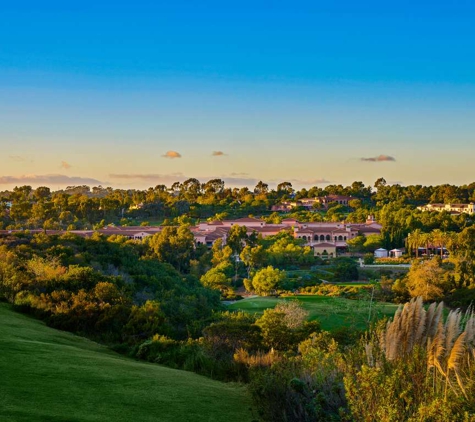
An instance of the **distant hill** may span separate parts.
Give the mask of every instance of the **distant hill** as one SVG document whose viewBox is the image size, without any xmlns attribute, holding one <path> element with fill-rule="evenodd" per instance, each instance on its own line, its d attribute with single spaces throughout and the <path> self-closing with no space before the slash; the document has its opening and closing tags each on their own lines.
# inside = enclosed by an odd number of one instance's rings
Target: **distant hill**
<svg viewBox="0 0 475 422">
<path fill-rule="evenodd" d="M 83 338 L 49 328 L 41 322 L 15 312 L 6 304 L 0 302 L 0 418 L 1 422 L 14 421 L 100 421 L 221 422 L 243 422 L 252 420 L 250 400 L 243 387 L 233 384 L 225 384 L 188 372 L 175 370 L 157 365 L 134 361 L 114 353 L 102 346 Z"/>
</svg>

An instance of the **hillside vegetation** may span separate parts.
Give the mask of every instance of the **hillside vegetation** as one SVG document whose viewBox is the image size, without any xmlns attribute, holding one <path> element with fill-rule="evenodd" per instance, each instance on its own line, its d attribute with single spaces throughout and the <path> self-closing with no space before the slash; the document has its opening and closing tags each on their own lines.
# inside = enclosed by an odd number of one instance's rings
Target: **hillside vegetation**
<svg viewBox="0 0 475 422">
<path fill-rule="evenodd" d="M 158 365 L 138 362 L 118 355 L 99 345 L 86 339 L 46 327 L 43 323 L 12 311 L 10 305 L 0 303 L 0 408 L 0 421 L 169 421 L 252 421 L 250 400 L 243 389 L 235 384 L 224 384 L 192 373 L 170 369 Z"/>
<path fill-rule="evenodd" d="M 393 304 L 378 302 L 371 303 L 371 310 L 369 300 L 363 301 L 351 300 L 342 298 L 313 295 L 298 295 L 290 298 L 257 297 L 241 300 L 230 305 L 228 309 L 253 313 L 262 314 L 265 309 L 273 308 L 279 303 L 286 301 L 297 299 L 308 313 L 309 319 L 319 321 L 322 329 L 330 331 L 344 327 L 349 327 L 361 330 L 365 329 L 369 327 L 369 320 L 374 322 L 375 318 L 380 318 L 384 316 L 392 317 L 397 309 L 397 305 Z"/>
</svg>

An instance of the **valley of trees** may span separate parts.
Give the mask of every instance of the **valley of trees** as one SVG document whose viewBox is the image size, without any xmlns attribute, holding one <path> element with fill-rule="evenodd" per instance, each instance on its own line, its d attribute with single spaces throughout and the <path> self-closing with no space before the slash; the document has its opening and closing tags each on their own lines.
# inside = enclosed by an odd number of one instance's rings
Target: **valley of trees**
<svg viewBox="0 0 475 422">
<path fill-rule="evenodd" d="M 195 179 L 173 183 L 170 187 L 160 185 L 144 190 L 126 190 L 100 187 L 77 186 L 54 192 L 47 187 L 33 189 L 29 186 L 16 187 L 11 191 L 0 192 L 0 229 L 88 229 L 99 228 L 109 224 L 122 225 L 157 223 L 164 225 L 178 225 L 209 219 L 219 220 L 253 215 L 265 217 L 268 222 L 277 223 L 283 219 L 282 215 L 269 213 L 271 206 L 286 200 L 319 197 L 331 194 L 350 195 L 354 197 L 349 207 L 334 203 L 324 212 L 318 209 L 311 211 L 296 208 L 287 216 L 303 221 L 333 221 L 364 222 L 370 213 L 383 225 L 383 245 L 388 248 L 400 247 L 409 233 L 417 229 L 427 232 L 435 229 L 457 232 L 473 224 L 473 218 L 464 214 L 452 215 L 447 212 L 421 212 L 415 207 L 429 203 L 467 203 L 475 200 L 475 183 L 462 186 L 445 185 L 435 186 L 413 185 L 409 186 L 387 185 L 384 179 L 380 177 L 371 188 L 356 180 L 351 186 L 329 185 L 324 188 L 316 187 L 295 191 L 290 182 L 282 182 L 273 190 L 265 182 L 259 182 L 254 189 L 226 187 L 222 180 L 216 179 L 203 183 Z"/>
<path fill-rule="evenodd" d="M 467 186 L 389 186 L 380 178 L 373 189 L 358 182 L 346 187 L 339 185 L 294 191 L 290 183 L 282 183 L 272 190 L 262 181 L 253 189 L 228 189 L 220 179 L 202 184 L 194 178 L 184 182 L 137 191 L 106 188 L 73 187 L 59 192 L 25 186 L 0 194 L 0 219 L 3 230 L 25 229 L 0 236 L 0 299 L 11 303 L 16 309 L 46 321 L 51 326 L 92 338 L 123 354 L 139 359 L 199 373 L 216 379 L 246 383 L 259 410 L 259 416 L 266 421 L 475 421 L 475 318 L 470 304 L 475 298 L 475 229 L 473 215 L 418 211 L 416 206 L 430 202 L 469 202 L 475 200 L 475 183 Z M 211 248 L 196 244 L 188 225 L 202 219 L 220 219 L 253 215 L 263 216 L 268 222 L 278 222 L 285 216 L 269 212 L 271 206 L 284 200 L 320 196 L 333 193 L 355 196 L 349 207 L 333 204 L 326 210 L 294 210 L 288 215 L 303 221 L 364 221 L 370 213 L 383 225 L 381 235 L 360 236 L 350 241 L 350 254 L 325 261 L 289 232 L 263 238 L 237 225 L 231 228 L 225 245 L 218 239 Z M 328 333 L 292 298 L 295 293 L 341 296 L 350 299 L 402 303 L 412 301 L 399 310 L 391 323 L 369 314 L 366 333 L 345 326 Z M 28 232 L 34 228 L 70 230 L 114 225 L 147 224 L 151 222 L 164 225 L 164 230 L 139 242 L 118 235 L 81 237 L 68 232 L 56 235 Z M 404 247 L 408 250 L 404 259 L 413 264 L 406 270 L 359 268 L 351 253 L 362 255 L 380 247 Z M 260 314 L 228 311 L 222 299 L 237 299 L 245 291 L 260 295 L 281 295 L 290 299 Z M 445 305 L 427 305 L 434 301 L 444 301 Z"/>
</svg>

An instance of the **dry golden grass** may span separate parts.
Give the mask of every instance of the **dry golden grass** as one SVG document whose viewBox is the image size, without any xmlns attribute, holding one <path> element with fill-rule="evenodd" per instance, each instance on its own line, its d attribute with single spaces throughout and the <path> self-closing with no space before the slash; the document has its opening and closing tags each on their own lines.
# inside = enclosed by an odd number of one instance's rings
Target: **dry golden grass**
<svg viewBox="0 0 475 422">
<path fill-rule="evenodd" d="M 246 350 L 242 348 L 239 348 L 234 355 L 234 360 L 239 363 L 244 364 L 250 367 L 269 367 L 274 363 L 280 360 L 279 354 L 273 349 L 266 353 L 262 352 L 258 352 L 252 355 Z"/>
<path fill-rule="evenodd" d="M 447 361 L 447 380 L 449 377 L 449 371 L 452 370 L 455 374 L 457 382 L 464 395 L 467 396 L 464 386 L 463 378 L 460 372 L 463 365 L 462 365 L 466 350 L 465 344 L 466 332 L 464 332 L 459 335 L 453 346 L 450 354 Z"/>
<path fill-rule="evenodd" d="M 426 311 L 424 308 L 422 298 L 418 297 L 398 309 L 393 319 L 388 322 L 385 328 L 379 335 L 379 347 L 387 361 L 393 361 L 407 358 L 416 348 L 421 348 L 426 351 L 428 371 L 437 371 L 432 373 L 436 385 L 437 372 L 441 375 L 445 385 L 445 391 L 449 385 L 456 394 L 462 394 L 466 396 L 466 384 L 471 381 L 469 375 L 469 368 L 475 357 L 475 314 L 471 308 L 464 315 L 459 309 L 450 311 L 444 324 L 443 321 L 443 304 L 432 303 Z M 373 346 L 369 344 L 365 347 L 368 364 L 372 366 L 377 364 L 374 354 Z"/>
</svg>

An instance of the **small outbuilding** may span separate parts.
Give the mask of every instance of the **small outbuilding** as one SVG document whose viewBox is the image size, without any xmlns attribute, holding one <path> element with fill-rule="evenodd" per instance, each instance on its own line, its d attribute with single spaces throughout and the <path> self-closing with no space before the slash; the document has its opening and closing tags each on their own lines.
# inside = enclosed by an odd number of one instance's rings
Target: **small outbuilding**
<svg viewBox="0 0 475 422">
<path fill-rule="evenodd" d="M 374 257 L 377 258 L 387 258 L 388 256 L 388 250 L 387 250 L 383 248 L 380 248 L 374 251 Z"/>
<path fill-rule="evenodd" d="M 390 257 L 397 258 L 398 258 L 402 257 L 403 253 L 403 251 L 399 249 L 394 249 L 390 251 Z"/>
</svg>

